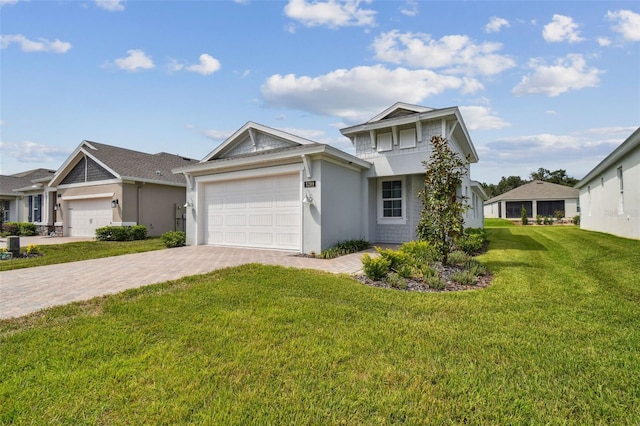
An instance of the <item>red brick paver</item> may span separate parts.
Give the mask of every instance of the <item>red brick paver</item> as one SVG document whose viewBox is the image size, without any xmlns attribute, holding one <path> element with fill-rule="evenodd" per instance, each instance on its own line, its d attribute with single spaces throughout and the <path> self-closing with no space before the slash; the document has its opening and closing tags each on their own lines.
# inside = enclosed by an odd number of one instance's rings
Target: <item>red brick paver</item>
<svg viewBox="0 0 640 426">
<path fill-rule="evenodd" d="M 361 252 L 329 260 L 323 260 L 298 256 L 290 252 L 267 250 L 203 246 L 191 246 L 178 248 L 76 262 L 0 272 L 0 319 L 25 315 L 44 308 L 65 304 L 75 301 L 87 300 L 97 296 L 116 293 L 128 289 L 175 279 L 190 275 L 205 273 L 218 269 L 250 263 L 258 263 L 290 267 L 316 269 L 333 273 L 353 274 L 361 269 Z"/>
</svg>

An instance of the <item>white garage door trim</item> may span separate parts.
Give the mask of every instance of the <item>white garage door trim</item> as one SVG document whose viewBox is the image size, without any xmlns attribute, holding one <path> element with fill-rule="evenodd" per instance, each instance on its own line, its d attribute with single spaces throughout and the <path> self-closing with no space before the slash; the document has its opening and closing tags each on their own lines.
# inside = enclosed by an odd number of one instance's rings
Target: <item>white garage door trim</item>
<svg viewBox="0 0 640 426">
<path fill-rule="evenodd" d="M 110 225 L 112 223 L 113 213 L 110 202 L 110 198 L 84 198 L 67 201 L 66 205 L 67 219 L 67 236 L 73 236 L 94 237 L 96 228 Z"/>
<path fill-rule="evenodd" d="M 300 251 L 302 239 L 302 208 L 300 200 L 301 186 L 300 171 L 291 173 L 249 177 L 238 179 L 219 180 L 202 184 L 199 188 L 202 192 L 202 210 L 203 215 L 202 238 L 203 244 L 244 247 L 290 250 Z"/>
</svg>

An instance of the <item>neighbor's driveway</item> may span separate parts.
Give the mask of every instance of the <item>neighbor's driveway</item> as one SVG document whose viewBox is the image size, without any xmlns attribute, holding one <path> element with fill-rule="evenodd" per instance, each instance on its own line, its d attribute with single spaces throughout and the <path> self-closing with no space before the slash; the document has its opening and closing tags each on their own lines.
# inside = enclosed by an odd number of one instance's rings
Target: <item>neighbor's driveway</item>
<svg viewBox="0 0 640 426">
<path fill-rule="evenodd" d="M 0 319 L 25 315 L 44 308 L 65 304 L 75 301 L 87 300 L 97 296 L 115 293 L 128 289 L 180 278 L 185 276 L 206 273 L 217 269 L 251 263 L 258 263 L 291 267 L 316 269 L 334 273 L 354 273 L 361 270 L 361 252 L 329 260 L 325 260 L 301 257 L 290 252 L 206 246 L 189 246 L 185 247 L 68 263 L 0 272 Z"/>
</svg>

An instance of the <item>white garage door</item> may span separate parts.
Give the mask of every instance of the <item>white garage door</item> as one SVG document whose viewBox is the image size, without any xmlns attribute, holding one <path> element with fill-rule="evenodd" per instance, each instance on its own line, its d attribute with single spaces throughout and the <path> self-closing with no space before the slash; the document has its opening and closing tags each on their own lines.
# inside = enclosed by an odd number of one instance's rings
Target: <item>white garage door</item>
<svg viewBox="0 0 640 426">
<path fill-rule="evenodd" d="M 73 236 L 94 237 L 96 228 L 110 225 L 112 221 L 112 209 L 110 203 L 110 198 L 100 198 L 98 199 L 89 199 L 68 201 L 68 235 Z"/>
<path fill-rule="evenodd" d="M 299 173 L 210 183 L 204 186 L 204 244 L 294 250 L 299 250 L 301 245 L 301 210 Z"/>
</svg>

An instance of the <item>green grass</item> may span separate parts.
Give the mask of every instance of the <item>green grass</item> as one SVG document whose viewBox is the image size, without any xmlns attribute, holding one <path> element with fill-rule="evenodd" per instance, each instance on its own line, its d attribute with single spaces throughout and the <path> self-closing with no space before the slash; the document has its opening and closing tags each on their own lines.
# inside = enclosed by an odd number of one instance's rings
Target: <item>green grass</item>
<svg viewBox="0 0 640 426">
<path fill-rule="evenodd" d="M 512 221 L 507 219 L 489 218 L 485 218 L 484 221 L 484 226 L 487 227 L 508 227 L 515 226 L 515 225 Z"/>
<path fill-rule="evenodd" d="M 39 245 L 40 250 L 44 256 L 28 258 L 19 258 L 0 262 L 0 271 L 3 271 L 70 262 L 92 259 L 164 249 L 166 248 L 159 238 L 151 238 L 144 240 L 120 242 L 108 241 L 87 241 L 49 245 Z"/>
<path fill-rule="evenodd" d="M 251 265 L 137 289 L 87 302 L 50 309 L 27 317 L 0 322 L 0 424 L 403 424 L 638 424 L 640 420 L 640 243 L 570 227 L 514 227 L 489 229 L 490 249 L 479 258 L 496 276 L 492 285 L 484 290 L 449 293 L 414 293 L 368 287 L 348 277 L 271 266 Z"/>
</svg>

